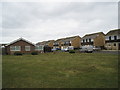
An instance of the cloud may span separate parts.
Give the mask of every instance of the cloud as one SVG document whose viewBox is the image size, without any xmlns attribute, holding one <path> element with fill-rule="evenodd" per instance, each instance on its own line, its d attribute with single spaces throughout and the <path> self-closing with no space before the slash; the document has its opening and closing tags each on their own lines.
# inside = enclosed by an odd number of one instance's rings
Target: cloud
<svg viewBox="0 0 120 90">
<path fill-rule="evenodd" d="M 54 2 L 50 3 L 44 2 L 36 3 L 38 2 L 3 2 L 2 5 L 3 5 L 2 10 L 3 10 L 2 17 L 2 30 L 3 30 L 2 34 L 3 40 L 2 42 L 12 42 L 10 41 L 20 37 L 27 38 L 27 39 L 33 41 L 31 42 L 36 42 L 53 39 L 57 39 L 59 38 L 77 35 L 80 35 L 81 37 L 88 33 L 99 32 L 97 31 L 102 31 L 105 33 L 109 31 L 110 29 L 114 29 L 117 28 L 118 24 L 117 25 L 118 17 L 117 11 L 118 5 L 118 4 L 114 2 L 58 2 Z"/>
</svg>

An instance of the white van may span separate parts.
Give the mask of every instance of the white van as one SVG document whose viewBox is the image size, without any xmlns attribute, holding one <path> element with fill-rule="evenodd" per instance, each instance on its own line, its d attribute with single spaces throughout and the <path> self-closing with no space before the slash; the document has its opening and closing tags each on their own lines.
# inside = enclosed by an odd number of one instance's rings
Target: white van
<svg viewBox="0 0 120 90">
<path fill-rule="evenodd" d="M 86 46 L 82 46 L 80 49 L 80 52 L 84 52 L 91 53 L 93 52 L 93 46 L 91 45 L 88 46 L 87 44 Z"/>
</svg>

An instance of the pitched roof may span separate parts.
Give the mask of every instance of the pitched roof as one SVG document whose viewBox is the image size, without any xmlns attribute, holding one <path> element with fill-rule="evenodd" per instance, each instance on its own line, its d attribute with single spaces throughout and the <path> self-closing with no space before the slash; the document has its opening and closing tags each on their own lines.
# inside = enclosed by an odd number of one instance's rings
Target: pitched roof
<svg viewBox="0 0 120 90">
<path fill-rule="evenodd" d="M 62 40 L 65 41 L 69 41 L 73 40 L 77 37 L 80 37 L 78 36 L 74 36 L 70 37 L 66 37 L 65 39 Z"/>
<path fill-rule="evenodd" d="M 60 42 L 65 38 L 60 38 L 62 39 L 58 39 L 55 41 L 53 42 L 56 43 Z"/>
<path fill-rule="evenodd" d="M 53 40 L 47 40 L 49 41 L 44 41 L 36 43 L 36 45 L 41 45 L 50 44 L 48 43 L 55 41 Z"/>
<path fill-rule="evenodd" d="M 111 30 L 105 35 L 116 35 L 120 34 L 120 29 L 114 29 L 116 30 Z"/>
<path fill-rule="evenodd" d="M 86 34 L 86 35 L 82 37 L 82 39 L 86 39 L 90 38 L 94 39 L 95 38 L 100 34 L 106 35 L 102 32 L 96 32 L 98 33 Z"/>
<path fill-rule="evenodd" d="M 76 37 L 80 37 L 78 36 L 71 36 L 73 37 L 69 37 L 58 39 L 54 42 L 61 42 L 70 41 L 76 38 Z"/>
<path fill-rule="evenodd" d="M 35 46 L 36 45 L 31 42 L 22 38 L 18 38 L 20 39 L 15 40 L 12 42 L 11 42 L 5 46 L 8 46 L 21 40 L 25 41 L 26 42 Z"/>
</svg>

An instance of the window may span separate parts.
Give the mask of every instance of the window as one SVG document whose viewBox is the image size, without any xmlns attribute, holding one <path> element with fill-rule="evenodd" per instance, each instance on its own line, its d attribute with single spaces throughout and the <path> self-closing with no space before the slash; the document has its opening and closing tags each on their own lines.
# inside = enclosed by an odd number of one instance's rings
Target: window
<svg viewBox="0 0 120 90">
<path fill-rule="evenodd" d="M 36 45 L 35 50 L 43 50 L 43 46 L 37 46 Z"/>
<path fill-rule="evenodd" d="M 30 46 L 25 46 L 25 51 L 30 51 Z"/>
<path fill-rule="evenodd" d="M 116 46 L 116 43 L 114 43 L 114 46 Z"/>
<path fill-rule="evenodd" d="M 21 47 L 19 46 L 10 46 L 10 51 L 21 51 Z"/>
<path fill-rule="evenodd" d="M 114 36 L 114 40 L 117 40 L 117 36 Z"/>
<path fill-rule="evenodd" d="M 53 43 L 54 46 L 58 46 L 59 43 Z"/>
<path fill-rule="evenodd" d="M 111 40 L 111 36 L 109 36 L 109 40 Z"/>
<path fill-rule="evenodd" d="M 87 38 L 86 41 L 87 43 Z"/>
<path fill-rule="evenodd" d="M 85 42 L 84 38 L 83 40 L 83 44 Z"/>
<path fill-rule="evenodd" d="M 89 39 L 89 42 L 91 42 L 91 39 Z"/>
</svg>

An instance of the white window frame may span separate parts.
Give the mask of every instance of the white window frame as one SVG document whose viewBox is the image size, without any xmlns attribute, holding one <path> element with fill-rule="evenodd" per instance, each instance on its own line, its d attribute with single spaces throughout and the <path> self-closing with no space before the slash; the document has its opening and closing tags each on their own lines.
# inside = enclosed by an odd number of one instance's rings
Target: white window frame
<svg viewBox="0 0 120 90">
<path fill-rule="evenodd" d="M 30 51 L 31 49 L 31 47 L 29 46 L 25 46 L 25 51 Z"/>
<path fill-rule="evenodd" d="M 10 51 L 21 51 L 21 46 L 10 46 Z M 16 48 L 19 47 L 19 49 Z"/>
</svg>

